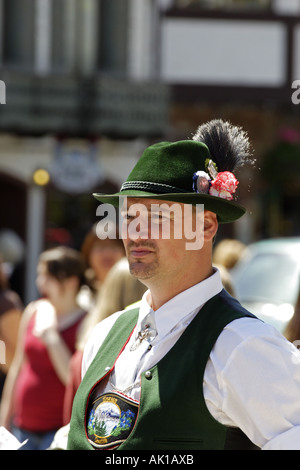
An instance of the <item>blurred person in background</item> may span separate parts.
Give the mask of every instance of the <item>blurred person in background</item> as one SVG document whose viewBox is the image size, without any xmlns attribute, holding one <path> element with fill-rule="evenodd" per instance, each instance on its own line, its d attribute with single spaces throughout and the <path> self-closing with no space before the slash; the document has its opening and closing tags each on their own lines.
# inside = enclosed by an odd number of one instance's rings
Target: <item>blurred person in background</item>
<svg viewBox="0 0 300 470">
<path fill-rule="evenodd" d="M 51 442 L 57 429 L 61 427 L 63 422 L 63 404 L 70 358 L 74 352 L 78 329 L 86 313 L 77 304 L 78 291 L 85 281 L 84 274 L 84 265 L 80 253 L 70 248 L 58 247 L 41 253 L 38 264 L 36 284 L 43 298 L 29 303 L 22 316 L 16 353 L 5 382 L 0 411 L 0 424 L 6 427 L 22 442 L 28 438 L 27 444 L 22 449 L 39 450 L 47 448 Z"/>
<path fill-rule="evenodd" d="M 6 276 L 9 281 L 10 288 L 19 295 L 20 299 L 24 302 L 24 264 L 25 244 L 18 234 L 14 231 L 8 228 L 0 229 L 0 252 L 2 256 L 3 265 L 2 266 Z"/>
<path fill-rule="evenodd" d="M 224 239 L 219 242 L 215 245 L 213 252 L 213 263 L 218 265 L 222 265 L 229 271 L 234 267 L 241 257 L 246 249 L 246 245 L 240 241 L 236 239 Z"/>
<path fill-rule="evenodd" d="M 122 258 L 125 253 L 122 241 L 118 235 L 118 231 L 116 229 L 116 238 L 107 237 L 106 239 L 101 239 L 97 236 L 96 229 L 97 225 L 95 224 L 87 234 L 84 239 L 81 248 L 81 252 L 86 265 L 86 270 L 85 275 L 89 285 L 84 285 L 79 294 L 79 303 L 87 310 L 91 310 L 97 301 L 97 297 L 108 273 L 114 264 Z"/>
<path fill-rule="evenodd" d="M 3 267 L 2 259 L 0 253 L 0 341 L 2 341 L 4 345 L 5 358 L 0 357 L 0 402 L 5 379 L 14 356 L 16 347 L 19 328 L 23 307 L 22 301 L 17 293 L 10 289 L 9 285 L 9 281 Z"/>
<path fill-rule="evenodd" d="M 213 264 L 220 272 L 222 282 L 224 287 L 230 295 L 235 296 L 235 292 L 230 272 L 234 267 L 241 257 L 245 251 L 246 245 L 240 241 L 236 239 L 232 239 L 226 238 L 217 243 L 213 250 Z"/>
<path fill-rule="evenodd" d="M 229 270 L 222 265 L 221 264 L 219 265 L 214 263 L 214 268 L 216 268 L 219 270 L 222 283 L 225 289 L 230 295 L 234 297 L 235 296 L 235 292 L 231 277 Z"/>
</svg>

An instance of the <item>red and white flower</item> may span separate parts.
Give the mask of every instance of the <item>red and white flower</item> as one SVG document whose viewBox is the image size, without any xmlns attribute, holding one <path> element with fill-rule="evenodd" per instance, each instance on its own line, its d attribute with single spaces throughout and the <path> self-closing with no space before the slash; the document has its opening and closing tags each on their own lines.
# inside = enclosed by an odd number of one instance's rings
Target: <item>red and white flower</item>
<svg viewBox="0 0 300 470">
<path fill-rule="evenodd" d="M 228 171 L 224 171 L 217 174 L 217 176 L 211 181 L 209 191 L 209 195 L 220 197 L 229 200 L 233 200 L 233 194 L 236 190 L 238 185 L 238 181 L 232 173 Z"/>
</svg>

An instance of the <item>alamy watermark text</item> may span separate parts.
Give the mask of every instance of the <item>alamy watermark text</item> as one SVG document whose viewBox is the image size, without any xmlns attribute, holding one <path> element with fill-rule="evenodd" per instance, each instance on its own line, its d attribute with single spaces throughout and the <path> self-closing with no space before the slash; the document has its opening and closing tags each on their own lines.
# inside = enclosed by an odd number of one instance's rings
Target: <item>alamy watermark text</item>
<svg viewBox="0 0 300 470">
<path fill-rule="evenodd" d="M 0 104 L 6 104 L 6 86 L 4 81 L 0 80 Z"/>
<path fill-rule="evenodd" d="M 292 93 L 291 98 L 293 104 L 298 105 L 300 102 L 300 80 L 294 80 L 292 83 L 292 89 L 294 89 L 296 90 Z"/>
<path fill-rule="evenodd" d="M 127 197 L 122 197 L 121 210 L 118 212 L 115 207 L 109 204 L 102 204 L 97 208 L 96 215 L 101 217 L 101 221 L 97 223 L 96 231 L 98 238 L 103 239 L 110 238 L 114 239 L 118 237 L 125 239 L 155 240 L 160 239 L 181 239 L 185 240 L 185 248 L 188 250 L 199 250 L 203 247 L 204 205 L 200 203 L 196 205 L 164 202 L 160 203 L 144 204 L 140 202 L 128 204 Z M 119 236 L 116 230 L 117 225 L 121 228 Z"/>
<path fill-rule="evenodd" d="M 6 346 L 4 341 L 0 340 L 0 364 L 6 364 Z"/>
</svg>

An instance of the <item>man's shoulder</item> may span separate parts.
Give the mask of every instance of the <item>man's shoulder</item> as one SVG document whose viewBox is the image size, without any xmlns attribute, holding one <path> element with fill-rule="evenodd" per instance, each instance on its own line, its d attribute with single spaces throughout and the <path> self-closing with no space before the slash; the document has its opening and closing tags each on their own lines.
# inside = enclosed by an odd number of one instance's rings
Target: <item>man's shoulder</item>
<svg viewBox="0 0 300 470">
<path fill-rule="evenodd" d="M 119 311 L 111 315 L 95 325 L 92 330 L 85 345 L 83 355 L 82 371 L 83 376 L 94 358 L 98 350 L 102 344 L 108 333 L 111 329 L 118 318 L 122 315 L 123 311 Z"/>
<path fill-rule="evenodd" d="M 97 324 L 94 328 L 91 336 L 97 337 L 101 337 L 106 336 L 106 335 L 111 329 L 119 318 L 128 318 L 130 314 L 134 313 L 138 313 L 138 310 L 140 306 L 140 301 L 128 306 L 123 310 L 118 311 L 114 313 Z"/>
<path fill-rule="evenodd" d="M 84 349 L 83 368 L 83 374 L 87 368 L 90 364 L 109 333 L 118 321 L 122 320 L 126 322 L 134 315 L 138 315 L 140 301 L 127 307 L 123 310 L 116 312 L 104 319 L 94 327 L 89 337 L 86 345 Z"/>
<path fill-rule="evenodd" d="M 222 306 L 223 309 L 229 311 L 236 312 L 239 316 L 256 318 L 255 315 L 245 308 L 236 298 L 231 296 L 224 288 L 221 292 L 215 296 L 214 301 L 219 302 L 219 306 Z"/>
<path fill-rule="evenodd" d="M 137 301 L 132 304 L 131 304 L 124 309 L 123 313 L 130 310 L 139 309 L 141 304 L 141 300 Z"/>
</svg>

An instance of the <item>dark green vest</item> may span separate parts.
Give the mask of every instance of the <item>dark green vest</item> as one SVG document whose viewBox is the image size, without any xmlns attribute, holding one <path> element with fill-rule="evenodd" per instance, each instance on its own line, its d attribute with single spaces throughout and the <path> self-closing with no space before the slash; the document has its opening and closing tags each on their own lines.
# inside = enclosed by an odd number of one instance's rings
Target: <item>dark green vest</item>
<svg viewBox="0 0 300 470">
<path fill-rule="evenodd" d="M 203 377 L 209 355 L 219 335 L 226 325 L 236 319 L 247 316 L 253 316 L 224 290 L 221 293 L 210 299 L 196 316 L 173 347 L 162 360 L 149 371 L 142 374 L 140 408 L 136 423 L 128 439 L 119 446 L 118 450 L 169 450 L 224 449 L 227 445 L 227 428 L 216 421 L 208 411 L 203 394 Z M 107 367 L 112 368 L 120 352 L 126 343 L 137 321 L 138 309 L 134 308 L 121 315 L 105 340 L 87 371 L 74 399 L 68 443 L 68 450 L 94 449 L 87 439 L 85 428 L 86 413 L 90 392 L 99 381 L 107 374 Z"/>
</svg>

